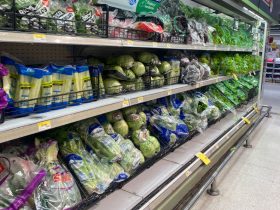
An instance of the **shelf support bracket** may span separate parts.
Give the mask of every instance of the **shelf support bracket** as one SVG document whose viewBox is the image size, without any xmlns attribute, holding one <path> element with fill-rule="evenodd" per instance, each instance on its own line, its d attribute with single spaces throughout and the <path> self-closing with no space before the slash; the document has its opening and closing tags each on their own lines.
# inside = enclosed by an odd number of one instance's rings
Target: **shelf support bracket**
<svg viewBox="0 0 280 210">
<path fill-rule="evenodd" d="M 252 148 L 252 146 L 249 142 L 249 138 L 247 138 L 244 145 L 242 146 L 248 149 Z"/>
<path fill-rule="evenodd" d="M 211 196 L 216 196 L 220 195 L 220 192 L 217 187 L 216 179 L 214 179 L 214 180 L 211 184 L 210 190 L 209 188 L 207 191 L 207 193 Z"/>
</svg>

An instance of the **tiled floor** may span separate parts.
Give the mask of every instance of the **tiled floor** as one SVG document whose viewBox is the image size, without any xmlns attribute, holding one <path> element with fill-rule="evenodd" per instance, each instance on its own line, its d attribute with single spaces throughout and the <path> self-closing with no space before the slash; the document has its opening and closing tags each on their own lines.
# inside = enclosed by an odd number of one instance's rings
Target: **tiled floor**
<svg viewBox="0 0 280 210">
<path fill-rule="evenodd" d="M 212 197 L 205 193 L 191 210 L 280 210 L 280 169 L 279 165 L 280 159 L 279 155 L 280 151 L 280 85 L 274 85 L 266 84 L 264 94 L 265 92 L 264 102 L 268 105 L 273 105 L 273 112 L 278 114 L 272 114 L 272 118 L 265 118 L 263 122 L 258 127 L 251 138 L 253 148 L 249 149 L 241 148 L 219 176 L 217 180 L 218 186 L 221 194 L 217 197 Z"/>
</svg>

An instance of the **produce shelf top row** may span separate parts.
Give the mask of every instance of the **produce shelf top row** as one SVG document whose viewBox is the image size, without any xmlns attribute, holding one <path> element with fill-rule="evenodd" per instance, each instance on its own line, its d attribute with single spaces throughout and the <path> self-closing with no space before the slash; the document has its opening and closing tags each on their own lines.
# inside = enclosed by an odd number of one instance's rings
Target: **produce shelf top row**
<svg viewBox="0 0 280 210">
<path fill-rule="evenodd" d="M 222 18 L 210 11 L 189 7 L 178 1 L 178 7 L 175 11 L 171 11 L 170 1 L 164 1 L 156 13 L 152 14 L 148 13 L 140 14 L 112 7 L 102 4 L 92 4 L 91 1 L 68 1 L 38 1 L 37 5 L 32 2 L 24 4 L 16 0 L 10 4 L 0 5 L 0 28 L 5 35 L 1 35 L 1 41 L 14 42 L 12 41 L 27 42 L 64 43 L 79 44 L 84 45 L 86 41 L 91 45 L 114 46 L 145 47 L 187 49 L 202 49 L 206 46 L 206 50 L 243 51 L 253 48 L 255 40 L 256 28 L 252 25 L 245 23 L 237 23 L 228 18 Z M 17 38 L 9 38 L 14 34 L 6 34 L 12 31 L 39 33 L 29 37 L 25 34 Z M 98 38 L 107 38 L 102 41 Z M 54 35 L 45 35 L 46 34 L 56 34 Z M 55 35 L 64 35 L 59 37 Z"/>
</svg>

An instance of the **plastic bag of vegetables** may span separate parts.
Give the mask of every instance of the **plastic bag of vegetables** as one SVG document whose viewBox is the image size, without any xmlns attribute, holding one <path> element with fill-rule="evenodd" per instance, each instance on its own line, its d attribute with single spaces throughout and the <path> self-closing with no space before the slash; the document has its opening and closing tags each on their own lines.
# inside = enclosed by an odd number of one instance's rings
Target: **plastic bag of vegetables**
<svg viewBox="0 0 280 210">
<path fill-rule="evenodd" d="M 53 18 L 48 23 L 49 28 L 47 28 L 51 31 L 66 33 L 74 33 L 76 30 L 75 19 L 75 15 L 72 1 L 70 0 L 60 1 L 62 0 L 52 0 L 50 6 L 49 12 L 48 13 L 50 18 Z"/>
<path fill-rule="evenodd" d="M 203 75 L 201 71 L 201 67 L 198 62 L 198 61 L 194 59 L 184 68 L 182 68 L 181 79 L 182 82 L 186 84 L 194 83 L 198 81 L 202 78 Z"/>
<path fill-rule="evenodd" d="M 104 170 L 102 165 L 98 157 L 93 153 L 88 152 L 85 148 L 82 141 L 77 133 L 71 132 L 65 132 L 67 139 L 62 142 L 59 147 L 64 159 L 68 165 L 74 172 L 83 186 L 89 194 L 96 193 L 100 194 L 104 192 L 108 188 L 110 184 L 113 180 Z"/>
<path fill-rule="evenodd" d="M 48 210 L 52 210 L 67 209 L 73 207 L 81 201 L 81 196 L 78 188 L 76 184 L 74 179 L 69 171 L 58 161 L 57 157 L 58 153 L 58 149 L 57 142 L 52 140 L 41 142 L 37 138 L 35 141 L 36 148 L 36 152 L 35 157 L 39 165 L 43 167 L 47 170 L 47 175 L 42 183 L 38 187 L 35 191 L 35 201 L 36 209 Z"/>
<path fill-rule="evenodd" d="M 35 164 L 30 160 L 19 157 L 9 154 L 0 154 L 0 209 L 23 209 L 30 210 L 35 208 L 33 198 L 33 194 L 36 189 L 43 181 L 46 175 L 46 171 Z"/>
<path fill-rule="evenodd" d="M 132 139 L 135 145 L 137 145 L 140 150 L 145 158 L 150 158 L 154 156 L 159 152 L 160 152 L 160 144 L 158 140 L 158 139 L 153 136 L 151 136 L 149 130 L 145 129 L 140 129 L 142 130 L 136 130 L 132 132 Z"/>
<path fill-rule="evenodd" d="M 51 108 L 52 101 L 53 87 L 53 80 L 52 73 L 48 68 L 44 68 L 43 71 L 43 76 L 40 89 L 39 98 L 37 101 L 35 108 L 35 111 L 38 112 L 45 112 L 50 110 Z"/>
<path fill-rule="evenodd" d="M 53 72 L 52 73 L 53 83 L 53 96 L 52 109 L 57 109 L 64 108 L 68 105 L 69 99 L 69 95 L 71 88 L 73 76 L 73 73 L 75 69 L 74 67 L 70 65 L 66 66 L 60 66 L 52 64 L 48 66 L 49 71 Z"/>
<path fill-rule="evenodd" d="M 94 6 L 94 2 L 91 0 L 81 0 L 77 1 L 73 1 L 73 5 L 75 12 L 76 24 L 77 32 L 83 34 L 93 34 L 98 35 L 101 31 L 101 27 L 100 25 L 102 20 L 102 16 L 103 12 L 101 7 L 98 7 Z"/>
<path fill-rule="evenodd" d="M 16 0 L 15 3 L 17 13 L 18 13 L 24 16 L 19 16 L 16 18 L 17 22 L 17 27 L 18 27 L 22 30 L 47 30 L 47 18 L 49 14 L 49 10 L 51 5 L 50 1 L 38 0 Z"/>
<path fill-rule="evenodd" d="M 89 119 L 82 122 L 77 123 L 74 125 L 74 129 L 80 134 L 82 138 L 94 151 L 100 158 L 105 158 L 109 160 L 110 162 L 114 162 L 118 161 L 122 159 L 122 156 L 120 147 L 111 136 L 107 134 L 101 125 L 97 120 L 93 118 L 94 119 Z"/>
<path fill-rule="evenodd" d="M 150 123 L 152 130 L 153 134 L 154 134 L 160 139 L 160 143 L 164 146 L 168 145 L 172 145 L 176 143 L 178 141 L 184 140 L 188 137 L 189 133 L 189 130 L 186 124 L 181 120 L 173 116 L 167 115 L 162 115 L 154 114 L 150 119 Z"/>
</svg>

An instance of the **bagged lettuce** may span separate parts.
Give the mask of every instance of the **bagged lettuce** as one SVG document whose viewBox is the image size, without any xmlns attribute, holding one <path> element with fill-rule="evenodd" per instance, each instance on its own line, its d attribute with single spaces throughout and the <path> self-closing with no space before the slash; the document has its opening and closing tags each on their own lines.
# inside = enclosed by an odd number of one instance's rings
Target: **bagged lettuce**
<svg viewBox="0 0 280 210">
<path fill-rule="evenodd" d="M 30 160 L 19 157 L 15 155 L 4 153 L 6 154 L 0 154 L 0 209 L 21 209 L 30 210 L 35 208 L 33 200 L 33 194 L 36 189 L 43 181 L 46 175 L 46 171 L 35 164 Z"/>
<path fill-rule="evenodd" d="M 77 133 L 69 132 L 64 134 L 67 135 L 67 140 L 63 141 L 60 146 L 60 149 L 64 159 L 68 165 L 74 172 L 76 176 L 89 194 L 95 193 L 100 194 L 105 192 L 105 191 L 113 180 L 105 171 L 99 159 L 93 152 L 91 153 L 86 150 L 81 139 Z"/>
<path fill-rule="evenodd" d="M 69 94 L 71 89 L 74 67 L 70 65 L 66 66 L 60 66 L 52 64 L 47 68 L 52 72 L 53 86 L 53 94 L 52 109 L 57 109 L 64 108 L 68 105 L 69 99 Z"/>
<path fill-rule="evenodd" d="M 52 140 L 41 142 L 37 138 L 35 142 L 36 146 L 36 152 L 35 156 L 37 160 L 39 165 L 47 170 L 47 174 L 45 178 L 43 183 L 41 183 L 35 191 L 35 201 L 36 209 L 47 210 L 53 210 L 68 209 L 73 207 L 78 204 L 81 200 L 81 196 L 79 190 L 71 173 L 67 170 L 65 166 L 60 163 L 57 158 L 58 153 L 58 149 L 57 142 Z"/>
<path fill-rule="evenodd" d="M 118 161 L 122 159 L 122 156 L 120 147 L 111 136 L 107 134 L 99 122 L 95 119 L 89 119 L 82 122 L 77 123 L 74 125 L 74 129 L 80 134 L 82 138 L 94 151 L 100 158 L 105 158 L 110 162 L 114 162 Z"/>
<path fill-rule="evenodd" d="M 52 73 L 48 68 L 44 68 L 43 71 L 43 76 L 40 89 L 39 99 L 38 99 L 35 107 L 35 111 L 38 112 L 42 112 L 49 111 L 51 108 L 52 101 L 53 87 L 53 80 Z"/>
</svg>

